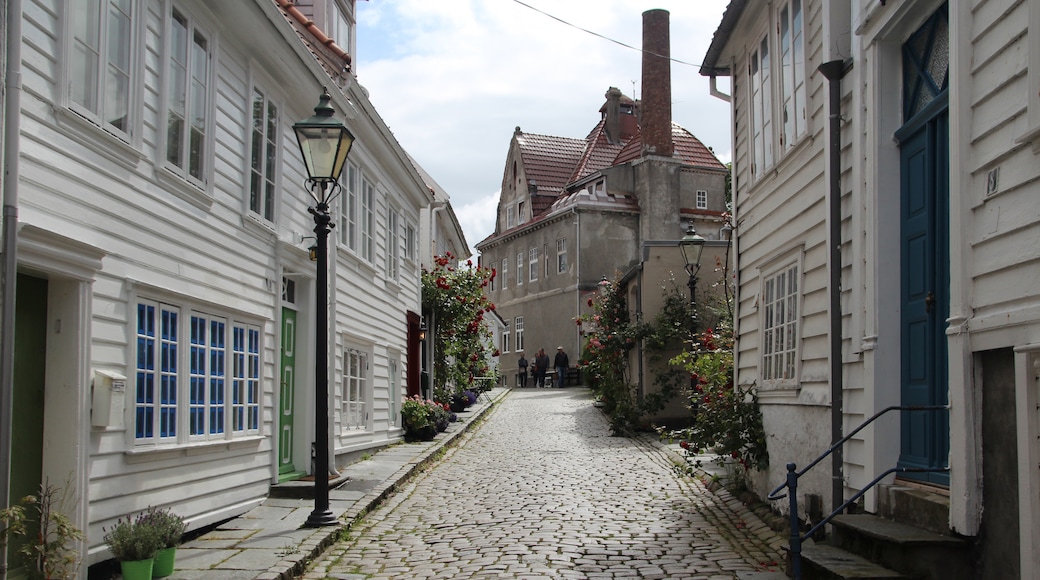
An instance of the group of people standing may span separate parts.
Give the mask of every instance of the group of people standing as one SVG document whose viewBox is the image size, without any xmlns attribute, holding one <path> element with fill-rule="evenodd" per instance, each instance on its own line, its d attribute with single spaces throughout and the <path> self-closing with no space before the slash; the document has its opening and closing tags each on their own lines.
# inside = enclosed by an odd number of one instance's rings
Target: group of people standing
<svg viewBox="0 0 1040 580">
<path fill-rule="evenodd" d="M 545 380 L 550 364 L 549 358 L 543 347 L 539 349 L 530 367 L 535 388 L 545 388 Z M 556 372 L 558 386 L 566 376 L 569 365 L 569 358 L 562 346 L 558 346 L 553 363 Z M 523 388 L 527 387 L 529 363 L 521 351 L 518 361 L 518 385 Z"/>
</svg>

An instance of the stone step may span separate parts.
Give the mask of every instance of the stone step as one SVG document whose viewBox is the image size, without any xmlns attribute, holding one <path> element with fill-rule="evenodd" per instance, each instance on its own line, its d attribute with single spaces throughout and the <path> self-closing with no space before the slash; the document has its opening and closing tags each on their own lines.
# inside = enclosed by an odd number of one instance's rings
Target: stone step
<svg viewBox="0 0 1040 580">
<path fill-rule="evenodd" d="M 802 545 L 801 559 L 802 563 L 802 580 L 908 580 L 912 578 L 886 568 L 854 554 L 827 544 L 808 542 Z M 788 576 L 793 575 L 791 556 L 788 552 Z"/>
<path fill-rule="evenodd" d="M 832 521 L 832 534 L 828 543 L 888 568 L 916 578 L 948 579 L 958 577 L 971 567 L 969 542 L 959 537 L 939 534 L 913 526 L 867 514 L 837 515 Z"/>
<path fill-rule="evenodd" d="M 273 498 L 292 499 L 314 499 L 314 478 L 309 476 L 304 478 L 283 482 L 272 485 L 269 489 L 269 497 Z M 329 475 L 329 489 L 331 490 L 348 482 L 349 478 L 345 475 L 334 477 Z"/>
<path fill-rule="evenodd" d="M 906 485 L 892 484 L 878 486 L 878 515 L 886 519 L 903 523 L 944 535 L 950 535 L 949 524 L 949 497 L 940 493 L 923 488 Z"/>
</svg>

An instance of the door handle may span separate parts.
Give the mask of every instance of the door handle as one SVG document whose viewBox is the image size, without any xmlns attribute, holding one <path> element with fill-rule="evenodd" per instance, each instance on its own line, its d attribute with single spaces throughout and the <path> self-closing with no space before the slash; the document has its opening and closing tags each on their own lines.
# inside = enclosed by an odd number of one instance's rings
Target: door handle
<svg viewBox="0 0 1040 580">
<path fill-rule="evenodd" d="M 929 291 L 925 297 L 926 313 L 930 313 L 934 304 L 936 300 L 935 296 L 933 292 Z"/>
</svg>

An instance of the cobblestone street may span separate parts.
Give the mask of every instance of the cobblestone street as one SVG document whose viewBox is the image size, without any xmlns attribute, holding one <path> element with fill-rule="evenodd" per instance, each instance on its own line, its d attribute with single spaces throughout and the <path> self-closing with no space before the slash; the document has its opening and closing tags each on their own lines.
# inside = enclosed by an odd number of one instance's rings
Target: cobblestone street
<svg viewBox="0 0 1040 580">
<path fill-rule="evenodd" d="M 698 480 L 673 474 L 673 454 L 653 442 L 609 436 L 608 424 L 586 389 L 514 390 L 460 445 L 448 450 L 444 459 L 409 483 L 352 530 L 349 539 L 335 544 L 305 573 L 307 579 L 414 578 L 654 578 L 733 579 L 753 571 L 777 570 L 779 537 L 736 502 L 710 492 Z"/>
</svg>

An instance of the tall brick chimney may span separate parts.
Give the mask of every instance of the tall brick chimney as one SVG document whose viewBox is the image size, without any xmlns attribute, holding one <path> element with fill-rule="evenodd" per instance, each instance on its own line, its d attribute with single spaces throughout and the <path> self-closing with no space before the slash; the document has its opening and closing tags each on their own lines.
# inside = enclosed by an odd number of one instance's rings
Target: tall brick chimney
<svg viewBox="0 0 1040 580">
<path fill-rule="evenodd" d="M 608 142 L 612 144 L 619 144 L 621 137 L 620 102 L 622 93 L 617 87 L 610 87 L 605 94 L 606 102 L 604 106 L 605 110 L 604 112 L 605 130 Z"/>
<path fill-rule="evenodd" d="M 653 155 L 671 157 L 674 151 L 671 126 L 670 49 L 669 12 L 661 9 L 654 9 L 643 12 L 643 38 L 641 119 L 642 151 L 643 155 Z"/>
</svg>

